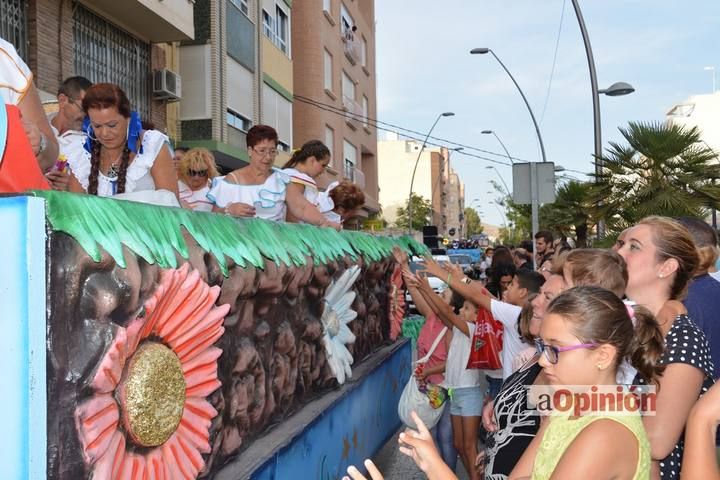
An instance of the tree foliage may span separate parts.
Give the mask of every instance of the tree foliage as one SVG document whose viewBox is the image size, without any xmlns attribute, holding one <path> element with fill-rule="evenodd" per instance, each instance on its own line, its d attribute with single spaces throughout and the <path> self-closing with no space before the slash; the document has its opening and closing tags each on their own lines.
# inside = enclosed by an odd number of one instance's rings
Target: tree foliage
<svg viewBox="0 0 720 480">
<path fill-rule="evenodd" d="M 677 125 L 656 122 L 652 123 L 630 123 L 627 128 L 619 129 L 628 145 L 612 143 L 606 154 L 602 156 L 603 165 L 591 193 L 593 204 L 598 204 L 596 215 L 606 219 L 609 234 L 617 233 L 648 215 L 679 216 L 706 216 L 708 208 L 720 208 L 720 187 L 717 182 L 720 177 L 720 167 L 717 163 L 717 154 L 702 141 L 700 131 L 696 128 L 687 128 Z"/>
<path fill-rule="evenodd" d="M 473 235 L 479 234 L 483 232 L 483 228 L 480 217 L 475 209 L 468 207 L 464 208 L 464 217 L 465 223 L 466 237 L 469 238 Z"/>
<path fill-rule="evenodd" d="M 431 221 L 432 211 L 432 205 L 430 201 L 419 195 L 412 193 L 411 197 L 412 207 L 412 230 L 421 230 L 423 226 L 429 225 Z M 397 209 L 396 227 L 407 229 L 408 227 L 408 201 L 405 206 Z"/>
</svg>

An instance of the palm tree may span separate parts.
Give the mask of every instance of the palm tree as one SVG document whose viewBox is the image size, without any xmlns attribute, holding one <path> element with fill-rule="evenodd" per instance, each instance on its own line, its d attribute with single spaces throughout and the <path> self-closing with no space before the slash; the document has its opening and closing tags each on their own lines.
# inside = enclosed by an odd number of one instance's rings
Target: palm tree
<svg viewBox="0 0 720 480">
<path fill-rule="evenodd" d="M 649 215 L 704 217 L 709 209 L 720 207 L 720 187 L 717 182 L 720 177 L 720 167 L 717 162 L 717 154 L 701 140 L 701 133 L 696 127 L 690 128 L 658 122 L 646 123 L 630 123 L 627 128 L 619 128 L 628 145 L 611 142 L 607 154 L 602 156 L 603 166 L 591 193 L 597 216 L 606 219 L 608 231 L 615 234 Z"/>
<path fill-rule="evenodd" d="M 591 218 L 592 199 L 590 195 L 592 184 L 573 180 L 560 186 L 556 193 L 556 199 L 554 203 L 543 206 L 540 212 L 541 222 L 545 227 L 569 237 L 574 234 L 576 238 L 576 246 L 581 247 L 587 246 L 588 231 Z"/>
</svg>

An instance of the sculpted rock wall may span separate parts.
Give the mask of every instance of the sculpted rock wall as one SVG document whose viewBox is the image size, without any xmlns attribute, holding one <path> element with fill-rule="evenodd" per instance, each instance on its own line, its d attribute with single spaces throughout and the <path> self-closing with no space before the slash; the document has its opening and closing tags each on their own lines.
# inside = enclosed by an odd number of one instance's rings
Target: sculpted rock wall
<svg viewBox="0 0 720 480">
<path fill-rule="evenodd" d="M 390 258 L 375 262 L 346 258 L 321 265 L 308 258 L 305 266 L 291 266 L 265 261 L 264 268 L 237 265 L 228 258 L 228 277 L 224 275 L 214 256 L 203 250 L 185 231 L 183 235 L 188 248 L 188 260 L 177 255 L 178 266 L 188 264 L 211 287 L 221 288 L 215 305 L 229 305 L 229 311 L 223 321 L 224 333 L 214 345 L 223 351 L 217 361 L 217 376 L 222 385 L 207 397 L 217 413 L 209 427 L 209 448 L 200 459 L 187 460 L 204 476 L 211 473 L 274 425 L 282 421 L 309 400 L 338 385 L 328 362 L 321 318 L 325 304 L 323 299 L 330 283 L 353 265 L 361 266 L 360 277 L 352 288 L 356 294 L 352 307 L 358 316 L 348 325 L 357 339 L 348 348 L 357 363 L 389 340 L 390 330 L 388 319 L 390 280 L 395 265 Z M 48 401 L 51 411 L 48 416 L 48 478 L 74 480 L 91 476 L 88 450 L 78 435 L 77 405 L 93 396 L 91 385 L 100 364 L 119 333 L 134 319 L 144 317 L 144 303 L 157 292 L 166 272 L 160 267 L 150 264 L 123 246 L 126 268 L 118 266 L 112 256 L 103 251 L 99 262 L 94 261 L 73 238 L 63 233 L 50 231 L 48 243 Z M 140 463 L 154 459 L 149 449 L 126 441 L 125 451 Z M 118 423 L 122 431 L 125 420 L 121 413 Z"/>
</svg>

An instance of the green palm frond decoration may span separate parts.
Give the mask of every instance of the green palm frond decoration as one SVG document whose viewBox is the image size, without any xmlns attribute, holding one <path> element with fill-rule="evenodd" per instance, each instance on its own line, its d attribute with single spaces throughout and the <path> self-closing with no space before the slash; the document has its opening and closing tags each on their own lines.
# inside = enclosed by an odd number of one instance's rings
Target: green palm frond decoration
<svg viewBox="0 0 720 480">
<path fill-rule="evenodd" d="M 123 250 L 125 246 L 148 262 L 166 268 L 177 268 L 177 255 L 188 259 L 188 247 L 183 236 L 183 228 L 197 241 L 201 248 L 216 258 L 224 275 L 228 276 L 227 257 L 240 266 L 264 267 L 265 259 L 291 266 L 305 265 L 309 256 L 314 262 L 325 264 L 346 256 L 353 258 L 362 256 L 369 261 L 379 261 L 390 255 L 393 247 L 398 246 L 410 254 L 429 255 L 426 247 L 410 237 L 391 238 L 350 231 L 337 232 L 333 229 L 297 224 L 278 223 L 257 219 L 239 219 L 219 214 L 196 212 L 184 209 L 163 207 L 94 196 L 51 191 L 34 191 L 34 195 L 45 199 L 47 219 L 52 229 L 71 235 L 96 262 L 100 260 L 103 248 L 122 268 L 126 266 Z"/>
</svg>

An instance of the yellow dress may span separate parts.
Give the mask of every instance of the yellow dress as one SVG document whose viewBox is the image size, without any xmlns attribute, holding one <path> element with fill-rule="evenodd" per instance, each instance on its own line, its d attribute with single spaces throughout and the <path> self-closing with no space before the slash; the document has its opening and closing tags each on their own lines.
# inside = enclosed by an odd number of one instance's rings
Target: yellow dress
<svg viewBox="0 0 720 480">
<path fill-rule="evenodd" d="M 580 432 L 594 421 L 605 419 L 612 420 L 622 424 L 633 433 L 638 442 L 639 448 L 638 463 L 632 480 L 645 480 L 649 478 L 651 461 L 649 444 L 640 415 L 599 415 L 595 416 L 583 416 L 572 420 L 567 416 L 552 416 L 537 452 L 532 475 L 532 480 L 542 480 L 549 479 L 566 450 Z"/>
</svg>

